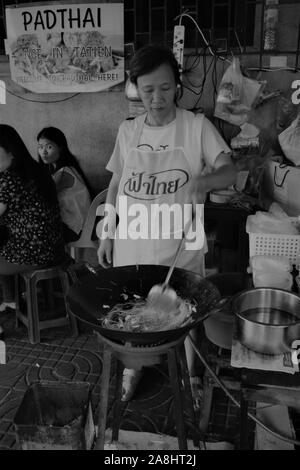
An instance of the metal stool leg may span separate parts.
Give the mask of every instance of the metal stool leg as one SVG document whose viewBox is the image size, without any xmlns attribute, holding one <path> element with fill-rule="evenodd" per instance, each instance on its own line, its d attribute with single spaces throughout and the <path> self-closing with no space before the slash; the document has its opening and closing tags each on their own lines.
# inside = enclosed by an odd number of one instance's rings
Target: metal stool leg
<svg viewBox="0 0 300 470">
<path fill-rule="evenodd" d="M 103 366 L 101 378 L 101 382 L 100 397 L 99 405 L 98 428 L 98 436 L 97 441 L 95 446 L 96 450 L 104 450 L 105 436 L 108 403 L 109 387 L 111 369 L 112 351 L 108 346 L 104 344 L 103 347 Z"/>
<path fill-rule="evenodd" d="M 30 278 L 26 278 L 26 294 L 27 308 L 28 330 L 29 342 L 32 344 L 39 343 L 40 341 L 39 321 L 38 314 L 38 309 L 37 288 L 36 283 L 34 279 Z"/>
<path fill-rule="evenodd" d="M 199 428 L 202 433 L 206 432 L 209 424 L 210 414 L 211 414 L 212 402 L 214 386 L 214 382 L 207 371 L 205 370 L 203 381 L 203 403 L 201 408 L 200 417 Z"/>
<path fill-rule="evenodd" d="M 182 387 L 181 382 L 178 372 L 178 367 L 176 359 L 176 352 L 175 348 L 170 348 L 168 351 L 168 361 L 169 377 L 174 396 L 174 404 L 175 418 L 178 438 L 179 450 L 188 450 L 184 423 L 183 404 L 182 395 L 181 391 Z"/>
<path fill-rule="evenodd" d="M 115 396 L 112 419 L 112 441 L 117 441 L 119 436 L 119 430 L 122 416 L 124 407 L 124 403 L 121 401 L 122 389 L 122 383 L 124 366 L 121 361 L 117 360 L 116 373 Z"/>
<path fill-rule="evenodd" d="M 79 332 L 78 331 L 78 326 L 76 318 L 75 318 L 68 307 L 66 296 L 70 286 L 69 278 L 67 273 L 65 272 L 61 272 L 60 275 L 60 279 L 63 291 L 64 300 L 66 309 L 66 313 L 69 319 L 70 326 L 72 333 L 73 336 L 78 336 Z"/>
<path fill-rule="evenodd" d="M 193 429 L 193 441 L 194 445 L 199 447 L 199 438 L 198 434 L 196 430 L 197 428 L 197 424 L 196 415 L 194 407 L 192 393 L 190 380 L 188 368 L 184 343 L 181 343 L 176 349 L 178 361 L 181 366 L 181 371 L 184 387 L 185 394 L 184 396 Z"/>
<path fill-rule="evenodd" d="M 20 325 L 20 321 L 18 316 L 20 311 L 20 304 L 22 300 L 21 297 L 21 280 L 18 274 L 16 274 L 15 277 L 15 291 L 16 305 L 16 309 L 15 326 L 17 329 Z"/>
</svg>

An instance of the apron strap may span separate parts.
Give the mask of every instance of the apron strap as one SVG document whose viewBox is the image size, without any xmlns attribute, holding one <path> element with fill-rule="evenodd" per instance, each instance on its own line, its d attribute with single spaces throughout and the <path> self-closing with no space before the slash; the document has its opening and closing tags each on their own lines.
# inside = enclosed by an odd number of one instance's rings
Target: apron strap
<svg viewBox="0 0 300 470">
<path fill-rule="evenodd" d="M 179 108 L 176 107 L 176 128 L 175 139 L 175 143 L 174 147 L 177 148 L 183 148 L 184 146 L 184 127 L 183 110 Z"/>
<path fill-rule="evenodd" d="M 138 147 L 142 133 L 145 122 L 147 115 L 147 113 L 137 117 L 137 128 L 133 135 L 132 141 L 131 141 L 130 145 L 130 149 L 135 149 Z"/>
</svg>

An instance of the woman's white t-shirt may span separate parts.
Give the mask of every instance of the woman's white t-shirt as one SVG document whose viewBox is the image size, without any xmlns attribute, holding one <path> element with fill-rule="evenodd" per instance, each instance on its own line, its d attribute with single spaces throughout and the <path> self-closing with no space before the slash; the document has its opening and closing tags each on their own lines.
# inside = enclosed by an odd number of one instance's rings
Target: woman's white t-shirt
<svg viewBox="0 0 300 470">
<path fill-rule="evenodd" d="M 182 110 L 185 124 L 184 127 L 184 141 L 182 145 L 196 175 L 197 174 L 209 171 L 215 167 L 217 157 L 222 153 L 228 153 L 228 156 L 223 156 L 223 161 L 217 164 L 225 164 L 230 162 L 230 149 L 212 123 L 202 114 L 194 115 L 191 111 Z M 115 146 L 113 153 L 106 167 L 106 169 L 121 176 L 125 160 L 131 147 L 133 136 L 138 129 L 139 119 L 143 119 L 143 115 L 131 120 L 126 120 L 120 126 Z M 165 126 L 155 127 L 144 124 L 138 147 L 142 150 L 156 151 L 165 150 L 172 150 L 175 144 L 176 120 Z"/>
</svg>

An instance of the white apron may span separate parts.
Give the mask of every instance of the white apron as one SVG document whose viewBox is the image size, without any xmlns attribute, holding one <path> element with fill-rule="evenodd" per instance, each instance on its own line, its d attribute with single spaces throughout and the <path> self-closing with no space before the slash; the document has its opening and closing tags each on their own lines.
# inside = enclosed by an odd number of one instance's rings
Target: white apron
<svg viewBox="0 0 300 470">
<path fill-rule="evenodd" d="M 140 122 L 134 136 L 125 162 L 117 196 L 116 207 L 120 219 L 114 242 L 113 266 L 119 266 L 141 264 L 170 265 L 180 242 L 182 231 L 182 223 L 180 233 L 171 218 L 170 230 L 172 236 L 162 240 L 162 233 L 167 234 L 166 227 L 161 227 L 158 216 L 151 216 L 151 212 L 157 204 L 167 204 L 169 208 L 174 204 L 179 204 L 182 209 L 185 203 L 190 203 L 187 192 L 192 175 L 192 169 L 182 144 L 184 140 L 184 124 L 181 111 L 177 109 L 176 116 L 176 123 L 175 146 L 173 150 L 151 151 L 138 149 L 138 147 L 146 116 Z M 176 266 L 204 275 L 204 250 L 187 250 L 184 247 Z M 141 220 L 139 209 L 129 217 L 130 211 L 138 208 L 135 204 L 142 204 L 143 215 L 147 209 L 148 217 L 148 235 L 144 238 L 132 239 L 132 227 L 138 227 L 137 219 Z M 121 239 L 124 235 L 124 220 L 128 230 L 126 239 Z M 191 218 L 191 204 L 189 218 L 184 221 L 189 229 Z M 154 237 L 150 232 L 158 228 L 159 237 Z M 173 232 L 176 231 L 178 238 L 174 238 Z M 127 215 L 124 208 L 126 198 Z M 203 225 L 203 209 L 201 215 L 201 221 Z"/>
</svg>

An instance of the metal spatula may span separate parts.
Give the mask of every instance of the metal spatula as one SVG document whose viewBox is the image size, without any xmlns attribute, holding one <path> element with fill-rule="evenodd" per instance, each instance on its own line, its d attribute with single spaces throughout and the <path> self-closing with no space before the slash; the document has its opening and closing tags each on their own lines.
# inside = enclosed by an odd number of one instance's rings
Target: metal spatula
<svg viewBox="0 0 300 470">
<path fill-rule="evenodd" d="M 170 279 L 180 254 L 183 248 L 186 236 L 184 231 L 175 255 L 164 282 L 161 284 L 157 284 L 152 287 L 149 292 L 147 298 L 147 302 L 153 306 L 157 309 L 162 310 L 168 312 L 177 308 L 177 300 L 178 298 L 175 290 L 168 285 Z M 192 217 L 191 224 L 192 225 L 194 217 Z"/>
</svg>

